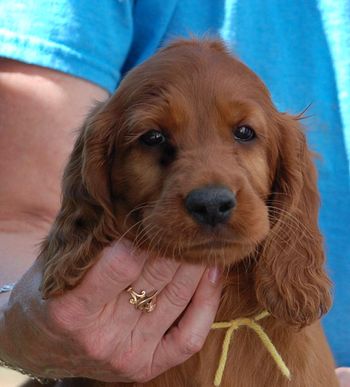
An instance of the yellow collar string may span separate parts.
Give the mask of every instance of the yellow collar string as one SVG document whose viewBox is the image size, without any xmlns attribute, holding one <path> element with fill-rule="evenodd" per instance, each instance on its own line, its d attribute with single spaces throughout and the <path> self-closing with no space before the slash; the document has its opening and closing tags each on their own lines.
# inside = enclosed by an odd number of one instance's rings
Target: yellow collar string
<svg viewBox="0 0 350 387">
<path fill-rule="evenodd" d="M 240 318 L 227 322 L 217 322 L 212 324 L 211 329 L 227 329 L 222 347 L 222 351 L 217 370 L 215 375 L 214 384 L 215 387 L 219 387 L 221 383 L 228 356 L 229 347 L 234 331 L 238 329 L 241 326 L 246 326 L 254 330 L 257 335 L 274 360 L 281 372 L 287 379 L 291 380 L 291 374 L 285 363 L 268 336 L 263 329 L 264 328 L 256 322 L 270 315 L 266 310 L 253 318 Z"/>
</svg>

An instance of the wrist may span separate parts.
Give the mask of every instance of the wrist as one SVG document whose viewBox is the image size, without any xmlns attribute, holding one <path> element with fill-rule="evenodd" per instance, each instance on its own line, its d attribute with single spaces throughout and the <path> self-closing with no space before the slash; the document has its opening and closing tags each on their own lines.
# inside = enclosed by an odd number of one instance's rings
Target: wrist
<svg viewBox="0 0 350 387">
<path fill-rule="evenodd" d="M 11 354 L 9 353 L 10 345 L 9 347 L 8 337 L 8 333 L 6 329 L 6 325 L 5 321 L 6 311 L 7 310 L 10 296 L 10 293 L 2 293 L 4 294 L 0 294 L 0 359 L 3 360 L 10 360 Z"/>
<path fill-rule="evenodd" d="M 9 295 L 5 296 L 7 297 L 2 297 L 0 307 L 0 367 L 4 367 L 18 372 L 32 379 L 37 381 L 42 384 L 46 384 L 59 379 L 49 379 L 37 376 L 37 375 L 26 369 L 23 369 L 21 365 L 19 365 L 18 357 L 16 354 L 18 347 L 16 343 L 12 343 L 8 338 L 12 336 L 7 322 L 6 317 L 8 313 L 9 305 L 8 303 Z M 3 302 L 5 298 L 7 299 L 7 302 Z"/>
<path fill-rule="evenodd" d="M 6 319 L 8 314 L 9 306 L 9 302 L 12 290 L 15 284 L 13 283 L 9 283 L 7 284 L 2 284 L 0 287 L 0 360 L 6 361 L 11 360 L 11 354 L 12 350 L 17 346 L 9 344 L 12 342 L 8 339 L 11 335 L 8 328 L 10 324 L 7 324 Z"/>
<path fill-rule="evenodd" d="M 5 293 L 6 294 L 0 294 L 0 315 L 2 314 L 4 309 L 7 307 L 10 295 Z"/>
</svg>

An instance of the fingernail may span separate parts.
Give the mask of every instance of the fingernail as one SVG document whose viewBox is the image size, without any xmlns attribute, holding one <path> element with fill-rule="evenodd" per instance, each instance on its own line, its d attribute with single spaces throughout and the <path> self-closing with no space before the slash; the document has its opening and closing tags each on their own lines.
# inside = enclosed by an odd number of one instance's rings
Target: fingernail
<svg viewBox="0 0 350 387">
<path fill-rule="evenodd" d="M 221 276 L 222 273 L 220 269 L 216 266 L 209 268 L 208 277 L 210 282 L 216 285 L 217 284 L 219 283 Z"/>
</svg>

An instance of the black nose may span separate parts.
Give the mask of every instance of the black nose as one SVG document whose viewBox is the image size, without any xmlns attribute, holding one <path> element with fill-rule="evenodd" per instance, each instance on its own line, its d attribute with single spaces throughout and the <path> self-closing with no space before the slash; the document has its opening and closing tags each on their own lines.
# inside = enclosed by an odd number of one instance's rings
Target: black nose
<svg viewBox="0 0 350 387">
<path fill-rule="evenodd" d="M 232 210 L 235 206 L 236 202 L 234 193 L 226 187 L 214 186 L 209 186 L 197 189 L 190 192 L 185 199 L 185 205 L 190 214 L 199 223 L 214 226 L 227 221 L 231 214 Z"/>
</svg>

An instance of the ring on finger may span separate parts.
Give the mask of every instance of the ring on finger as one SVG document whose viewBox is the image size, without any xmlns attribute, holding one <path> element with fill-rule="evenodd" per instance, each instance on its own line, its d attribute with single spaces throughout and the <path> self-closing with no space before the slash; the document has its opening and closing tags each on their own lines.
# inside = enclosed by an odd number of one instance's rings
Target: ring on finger
<svg viewBox="0 0 350 387">
<path fill-rule="evenodd" d="M 155 290 L 147 294 L 145 290 L 143 290 L 138 293 L 131 286 L 126 289 L 126 292 L 130 294 L 131 298 L 130 296 L 129 303 L 133 305 L 134 305 L 135 309 L 140 310 L 140 311 L 149 313 L 153 311 L 154 310 L 156 306 L 156 302 L 155 301 L 156 297 L 159 292 Z"/>
</svg>

